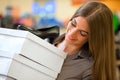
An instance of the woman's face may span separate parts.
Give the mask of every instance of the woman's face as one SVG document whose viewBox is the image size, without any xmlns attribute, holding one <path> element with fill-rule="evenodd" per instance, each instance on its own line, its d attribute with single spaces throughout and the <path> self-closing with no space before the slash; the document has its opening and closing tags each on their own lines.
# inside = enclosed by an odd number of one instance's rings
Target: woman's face
<svg viewBox="0 0 120 80">
<path fill-rule="evenodd" d="M 89 29 L 88 24 L 85 18 L 83 17 L 77 17 L 75 18 L 74 18 L 68 23 L 67 28 L 67 32 L 65 38 L 65 42 L 66 40 L 67 44 L 74 45 L 80 47 L 84 45 L 88 40 Z"/>
</svg>

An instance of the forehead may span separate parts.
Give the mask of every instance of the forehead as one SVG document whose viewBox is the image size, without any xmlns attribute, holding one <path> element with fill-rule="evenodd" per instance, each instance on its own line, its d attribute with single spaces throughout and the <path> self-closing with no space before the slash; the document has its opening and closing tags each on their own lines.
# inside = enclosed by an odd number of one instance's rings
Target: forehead
<svg viewBox="0 0 120 80">
<path fill-rule="evenodd" d="M 89 31 L 89 27 L 87 21 L 85 17 L 79 17 L 81 16 L 74 18 L 74 20 L 75 20 L 78 27 L 80 29 L 87 31 Z"/>
</svg>

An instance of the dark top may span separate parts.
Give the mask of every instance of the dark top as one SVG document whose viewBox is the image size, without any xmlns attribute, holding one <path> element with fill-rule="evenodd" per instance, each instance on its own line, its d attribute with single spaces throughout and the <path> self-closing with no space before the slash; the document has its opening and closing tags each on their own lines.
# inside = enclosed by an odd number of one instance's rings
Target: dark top
<svg viewBox="0 0 120 80">
<path fill-rule="evenodd" d="M 62 67 L 61 71 L 58 76 L 56 80 L 92 80 L 92 69 L 93 63 L 94 61 L 92 56 L 88 49 L 88 43 L 86 43 L 83 48 L 79 52 L 69 56 L 67 56 Z M 55 40 L 54 44 L 55 46 L 59 43 L 64 40 L 65 36 L 65 34 L 63 34 Z"/>
<path fill-rule="evenodd" d="M 93 59 L 87 51 L 83 50 L 81 51 L 80 51 L 77 53 L 73 55 L 69 56 L 67 56 L 64 63 L 61 71 L 60 74 L 59 74 L 57 79 L 55 80 L 92 80 L 92 71 Z"/>
</svg>

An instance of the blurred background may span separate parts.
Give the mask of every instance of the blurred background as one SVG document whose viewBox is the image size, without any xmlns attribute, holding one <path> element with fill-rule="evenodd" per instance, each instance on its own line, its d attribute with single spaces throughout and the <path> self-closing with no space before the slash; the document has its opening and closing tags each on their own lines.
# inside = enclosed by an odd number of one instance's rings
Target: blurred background
<svg viewBox="0 0 120 80">
<path fill-rule="evenodd" d="M 120 16 L 120 0 L 1 0 L 0 3 L 0 18 L 1 26 L 4 27 L 10 28 L 12 27 L 12 23 L 18 23 L 23 24 L 28 27 L 35 28 L 49 27 L 54 25 L 58 25 L 63 31 L 67 23 L 78 7 L 79 7 L 84 3 L 88 1 L 99 1 L 104 3 L 112 10 L 114 17 L 114 27 L 116 34 L 119 30 Z"/>
<path fill-rule="evenodd" d="M 56 25 L 60 27 L 60 34 L 64 33 L 65 31 L 66 26 L 69 20 L 77 9 L 83 4 L 89 1 L 99 1 L 104 3 L 112 10 L 113 14 L 114 27 L 115 37 L 116 52 L 117 60 L 117 73 L 118 80 L 120 80 L 120 46 L 120 0 L 0 0 L 0 27 L 9 28 L 13 28 L 13 24 L 17 23 L 22 24 L 29 28 L 37 29 L 41 28 L 50 27 Z"/>
</svg>

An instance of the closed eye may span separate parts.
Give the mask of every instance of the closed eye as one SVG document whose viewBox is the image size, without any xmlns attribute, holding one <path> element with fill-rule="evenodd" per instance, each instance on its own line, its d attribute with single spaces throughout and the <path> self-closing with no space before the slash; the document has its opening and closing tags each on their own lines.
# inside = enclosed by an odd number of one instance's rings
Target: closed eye
<svg viewBox="0 0 120 80">
<path fill-rule="evenodd" d="M 88 36 L 88 32 L 81 30 L 80 31 L 80 35 L 84 37 Z"/>
<path fill-rule="evenodd" d="M 76 26 L 72 21 L 71 24 L 73 27 L 77 27 Z"/>
<path fill-rule="evenodd" d="M 77 24 L 75 19 L 72 19 L 71 24 L 73 27 L 76 27 L 76 23 Z"/>
</svg>

